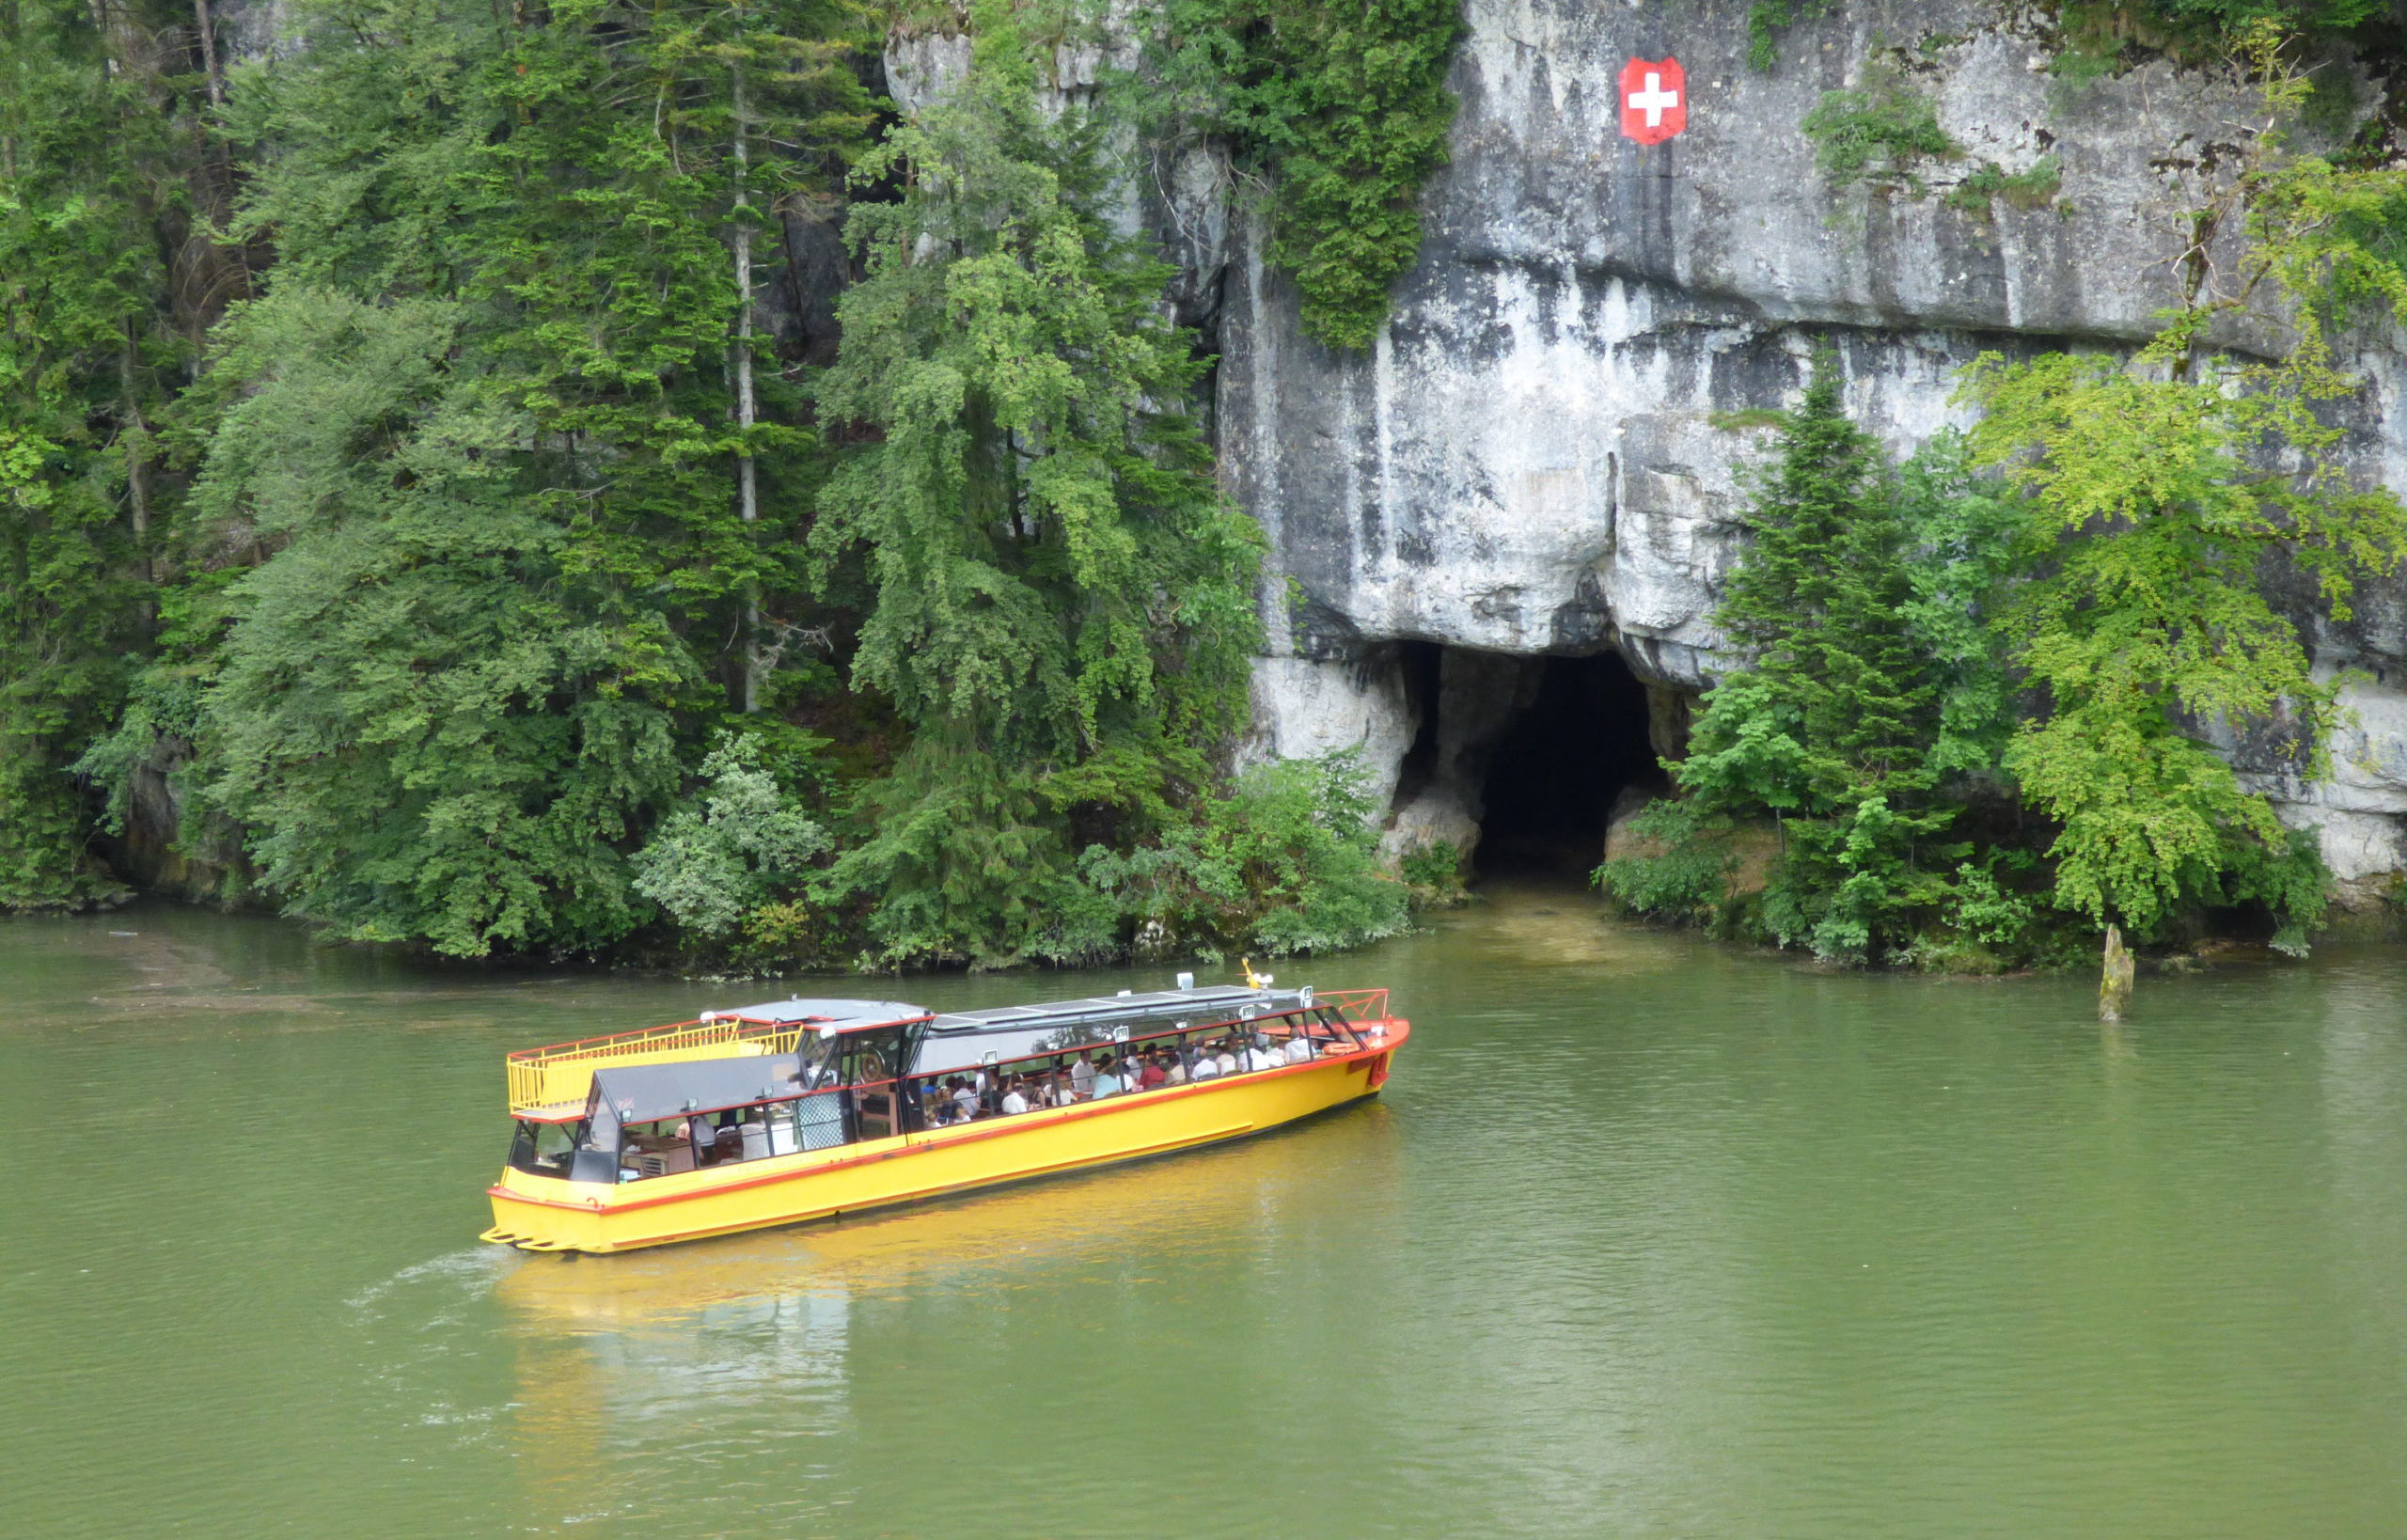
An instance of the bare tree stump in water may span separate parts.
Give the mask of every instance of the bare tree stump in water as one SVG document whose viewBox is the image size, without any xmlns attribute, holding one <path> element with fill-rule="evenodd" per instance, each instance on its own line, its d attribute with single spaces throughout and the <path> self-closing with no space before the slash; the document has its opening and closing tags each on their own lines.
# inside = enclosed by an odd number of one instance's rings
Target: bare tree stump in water
<svg viewBox="0 0 2407 1540">
<path fill-rule="evenodd" d="M 2118 927 L 2109 925 L 2105 933 L 2101 980 L 2099 999 L 2099 1011 L 2100 1022 L 2113 1023 L 2121 1021 L 2130 1001 L 2134 981 L 2134 962 L 2123 944 Z"/>
</svg>

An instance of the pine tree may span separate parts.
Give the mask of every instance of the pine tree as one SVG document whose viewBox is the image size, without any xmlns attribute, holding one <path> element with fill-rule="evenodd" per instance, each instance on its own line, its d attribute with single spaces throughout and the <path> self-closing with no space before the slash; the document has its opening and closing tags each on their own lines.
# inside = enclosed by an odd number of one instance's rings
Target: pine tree
<svg viewBox="0 0 2407 1540">
<path fill-rule="evenodd" d="M 162 17 L 56 0 L 0 2 L 0 908 L 78 904 L 118 890 L 86 849 L 90 811 L 69 769 L 110 720 L 125 690 L 124 655 L 141 644 L 150 595 L 147 573 L 164 525 L 156 432 L 165 392 L 161 373 L 178 369 L 187 353 L 170 322 L 168 251 L 207 252 L 206 242 L 170 243 L 170 230 L 187 217 L 175 130 L 191 128 L 190 101 L 170 77 L 180 62 L 155 40 Z"/>
<path fill-rule="evenodd" d="M 1844 415 L 1835 354 L 1817 352 L 1804 399 L 1785 423 L 1779 458 L 1743 518 L 1748 539 L 1730 575 L 1716 621 L 1745 651 L 1745 662 L 1710 691 L 1676 778 L 1701 813 L 1781 818 L 1786 855 L 1766 902 L 1767 920 L 1785 943 L 1808 943 L 1823 956 L 1861 959 L 1872 954 L 1909 912 L 1935 902 L 1942 883 L 1920 869 L 1921 847 L 1953 822 L 1956 809 L 1932 799 L 1938 778 L 1927 759 L 1939 720 L 1939 671 L 1910 620 L 1915 597 L 1895 492 L 1878 445 Z"/>
<path fill-rule="evenodd" d="M 952 955 L 999 962 L 1039 951 L 1069 883 L 1078 833 L 1129 842 L 1216 780 L 1207 752 L 1234 726 L 1253 625 L 1249 591 L 1258 536 L 1217 494 L 1204 444 L 1183 406 L 1202 372 L 1189 338 L 1161 316 L 1162 263 L 1109 222 L 1096 121 L 1074 106 L 1054 116 L 1039 109 L 1035 50 L 1007 4 L 977 5 L 969 74 L 865 162 L 860 176 L 901 182 L 901 201 L 856 206 L 851 229 L 868 275 L 842 301 L 843 354 L 818 393 L 823 413 L 875 431 L 827 485 L 812 545 L 832 572 L 855 562 L 873 598 L 861 628 L 854 682 L 890 698 L 915 730 L 903 762 L 862 799 L 868 838 L 836 862 L 827 891 L 867 904 L 870 934 L 888 961 Z"/>
<path fill-rule="evenodd" d="M 760 688 L 747 621 L 799 588 L 798 534 L 818 473 L 794 391 L 772 378 L 753 392 L 740 249 L 778 201 L 827 189 L 870 122 L 848 51 L 859 14 L 823 0 L 640 6 L 595 0 L 501 12 L 455 0 L 312 0 L 294 13 L 307 46 L 271 60 L 235 93 L 234 135 L 274 149 L 255 165 L 236 227 L 279 249 L 267 292 L 228 318 L 186 419 L 202 465 L 189 547 L 206 562 L 186 586 L 198 620 L 151 674 L 199 682 L 186 778 L 248 828 L 252 854 L 289 909 L 360 937 L 427 941 L 447 951 L 592 949 L 623 939 L 653 912 L 633 889 L 627 854 L 676 799 L 718 713 Z M 138 763 L 152 746 L 125 742 L 96 757 L 94 768 Z"/>
</svg>

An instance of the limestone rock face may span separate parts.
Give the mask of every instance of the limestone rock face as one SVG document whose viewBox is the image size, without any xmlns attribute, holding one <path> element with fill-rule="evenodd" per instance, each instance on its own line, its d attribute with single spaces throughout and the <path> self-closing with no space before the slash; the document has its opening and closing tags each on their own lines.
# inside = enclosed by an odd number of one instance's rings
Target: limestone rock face
<svg viewBox="0 0 2407 1540">
<path fill-rule="evenodd" d="M 1219 326 L 1218 436 L 1227 482 L 1272 542 L 1263 611 L 1271 644 L 1257 701 L 1260 744 L 1280 746 L 1349 733 L 1375 761 L 1424 725 L 1390 658 L 1400 641 L 1519 655 L 1615 651 L 1662 696 L 1709 684 L 1718 639 L 1710 621 L 1748 465 L 1762 462 L 1770 435 L 1742 415 L 1793 402 L 1817 341 L 1838 349 L 1853 416 L 1902 454 L 1962 415 L 1951 401 L 1959 369 L 1982 352 L 2135 346 L 2181 296 L 2183 231 L 2238 157 L 2234 137 L 2254 103 L 2242 86 L 2162 62 L 2072 89 L 2052 78 L 2035 24 L 1973 0 L 1846 0 L 1827 20 L 1788 28 L 1772 72 L 1749 70 L 1744 0 L 1628 8 L 1565 0 L 1468 0 L 1469 33 L 1450 75 L 1460 103 L 1450 164 L 1424 189 L 1424 244 L 1373 346 L 1336 353 L 1300 333 L 1293 287 L 1263 260 L 1259 228 L 1232 231 Z M 2336 873 L 2363 881 L 2407 867 L 2407 646 L 2399 595 L 2375 595 L 2356 624 L 2313 630 L 2320 664 L 2372 671 L 2323 785 L 2259 775 L 2291 822 L 2320 825 Z M 1922 167 L 1923 191 L 1833 188 L 1799 125 L 1828 89 L 1860 86 L 1870 67 L 1929 97 L 1964 159 Z M 1673 55 L 1687 69 L 1689 131 L 1652 149 L 1619 136 L 1615 77 L 1626 59 Z M 2407 489 L 2407 461 L 2388 409 L 2407 389 L 2399 357 L 2379 350 L 2355 360 L 2373 384 L 2352 422 L 2352 452 L 2366 470 Z M 1478 815 L 1475 786 L 1442 774 L 1403 790 L 1391 843 L 1457 842 Z M 2061 171 L 2056 197 L 2043 207 L 1944 196 L 1985 165 L 2022 173 L 2048 156 Z M 1336 686 L 1302 687 L 1318 677 L 1381 680 L 1357 712 L 1301 731 L 1284 714 L 1315 709 Z M 2244 354 L 2280 343 L 2278 315 L 2242 315 L 2217 339 Z M 1452 721 L 1437 709 L 1437 762 L 1472 751 L 1493 724 Z M 2368 111 L 2381 88 L 2337 59 Z M 2238 256 L 2236 231 L 2212 243 L 2218 265 Z"/>
<path fill-rule="evenodd" d="M 2192 218 L 2233 176 L 2257 102 L 2243 86 L 2163 62 L 2074 87 L 2054 79 L 2037 13 L 1970 0 L 1840 0 L 1827 18 L 1787 28 L 1772 71 L 1749 69 L 1745 0 L 1615 7 L 1581 0 L 1466 0 L 1468 32 L 1449 76 L 1459 103 L 1450 159 L 1423 193 L 1424 244 L 1373 346 L 1339 353 L 1302 335 L 1293 286 L 1264 260 L 1265 235 L 1232 198 L 1227 160 L 1211 146 L 1120 144 L 1123 226 L 1150 231 L 1181 269 L 1171 302 L 1220 358 L 1212 407 L 1225 482 L 1271 542 L 1261 606 L 1269 645 L 1254 681 L 1255 758 L 1359 749 L 1377 792 L 1394 797 L 1389 849 L 1477 843 L 1486 758 L 1530 693 L 1535 657 L 1617 652 L 1646 688 L 1645 733 L 1656 754 L 1679 753 L 1693 694 L 1713 681 L 1719 638 L 1710 623 L 1748 472 L 1770 448 L 1759 413 L 1794 402 L 1817 343 L 1837 349 L 1852 416 L 1901 455 L 1964 416 L 1952 401 L 1959 370 L 1981 353 L 2136 347 L 2182 297 Z M 2407 590 L 2367 595 L 2348 625 L 2315 622 L 2295 595 L 2321 668 L 2359 672 L 2328 780 L 2303 786 L 2259 746 L 2229 746 L 2239 766 L 2299 826 L 2318 825 L 2334 872 L 2363 893 L 2407 867 Z M 1824 94 L 1880 77 L 1928 97 L 1962 158 L 1919 165 L 1916 185 L 1834 187 L 1801 126 Z M 2392 404 L 2407 399 L 2407 363 L 2382 347 L 2352 360 L 2370 386 L 2352 410 L 2350 451 L 2362 470 L 2407 490 L 2407 446 Z M 1628 59 L 1671 56 L 1686 67 L 1688 132 L 1651 149 L 1619 135 L 1616 76 Z M 1049 89 L 1063 105 L 1141 61 L 1149 0 L 1112 0 L 1104 41 L 1061 48 Z M 915 110 L 967 69 L 966 38 L 897 32 L 885 61 L 896 102 Z M 2059 181 L 2035 207 L 1970 194 L 1967 179 L 2053 165 Z M 2278 314 L 2237 314 L 2214 339 L 2245 354 L 2284 341 Z M 2352 80 L 2360 116 L 2379 107 L 2383 86 L 2347 57 L 2317 64 Z M 2208 242 L 2210 282 L 2241 255 L 2236 219 Z M 1405 652 L 1420 643 L 1447 650 L 1416 682 Z"/>
</svg>

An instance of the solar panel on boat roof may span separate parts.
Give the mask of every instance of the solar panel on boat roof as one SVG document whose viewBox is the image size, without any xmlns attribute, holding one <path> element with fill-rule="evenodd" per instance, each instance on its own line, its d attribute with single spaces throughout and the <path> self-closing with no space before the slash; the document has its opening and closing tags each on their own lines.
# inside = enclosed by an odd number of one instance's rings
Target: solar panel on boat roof
<svg viewBox="0 0 2407 1540">
<path fill-rule="evenodd" d="M 842 1028 L 880 1023 L 919 1020 L 932 1014 L 927 1008 L 905 1002 L 850 998 L 794 998 L 715 1013 L 780 1023 L 830 1022 Z"/>
<path fill-rule="evenodd" d="M 1258 1004 L 1294 1003 L 1301 992 L 1223 985 L 1191 989 L 1120 995 L 941 1014 L 934 1022 L 936 1031 L 967 1031 L 1093 1018 L 1139 1017 Z"/>
</svg>

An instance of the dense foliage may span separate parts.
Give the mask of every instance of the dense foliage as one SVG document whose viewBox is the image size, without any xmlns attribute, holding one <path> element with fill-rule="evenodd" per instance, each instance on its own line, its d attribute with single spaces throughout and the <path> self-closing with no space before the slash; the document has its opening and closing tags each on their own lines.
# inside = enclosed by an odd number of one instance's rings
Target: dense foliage
<svg viewBox="0 0 2407 1540">
<path fill-rule="evenodd" d="M 1970 848 L 1942 841 L 1962 809 L 1938 794 L 1943 776 L 1987 768 L 1999 691 L 1989 650 L 1968 632 L 1985 596 L 1962 579 L 1975 542 L 1932 526 L 1953 504 L 1948 445 L 1904 487 L 1892 478 L 1877 446 L 1844 416 L 1835 356 L 1825 352 L 1782 432 L 1781 452 L 1743 519 L 1749 541 L 1729 577 L 1717 621 L 1750 660 L 1708 694 L 1685 759 L 1673 767 L 1684 802 L 1637 831 L 1666 845 L 1663 853 L 1607 866 L 1602 880 L 1624 901 L 1642 910 L 1692 918 L 1712 905 L 1725 862 L 1715 836 L 1748 819 L 1776 819 L 1783 851 L 1761 900 L 1760 923 L 1772 938 L 1835 959 L 1861 960 L 1891 951 L 1954 898 L 1950 869 Z"/>
<path fill-rule="evenodd" d="M 228 70 L 200 8 L 0 2 L 0 907 L 86 904 L 121 890 L 92 852 L 99 830 L 217 868 L 339 935 L 478 954 L 630 952 L 712 966 L 909 965 L 1329 949 L 1396 931 L 1412 890 L 1442 900 L 1452 869 L 1381 872 L 1359 765 L 1234 766 L 1255 620 L 1258 532 L 1221 498 L 1193 406 L 1209 365 L 1164 306 L 1166 267 L 1125 219 L 1133 156 L 1206 134 L 1231 148 L 1315 337 L 1365 344 L 1418 245 L 1418 189 L 1443 156 L 1458 8 L 1442 0 L 1177 0 L 1144 67 L 1094 91 L 1059 86 L 1090 17 L 1004 0 L 947 12 L 972 39 L 968 70 L 905 118 L 870 93 L 879 17 L 844 0 L 583 0 L 500 10 L 458 0 L 297 0 L 285 48 Z M 2228 759 L 2318 775 L 2339 700 L 2267 591 L 2310 592 L 2324 615 L 2407 554 L 2407 516 L 2343 474 L 2329 406 L 2351 390 L 2331 339 L 2368 308 L 2407 316 L 2407 175 L 2376 155 L 2300 155 L 2279 129 L 2307 100 L 2274 23 L 2211 6 L 2193 20 L 2242 43 L 2271 117 L 2196 224 L 2245 218 L 2247 253 L 2230 272 L 2192 252 L 2187 308 L 2132 369 L 2057 357 L 1982 365 L 1965 385 L 1982 420 L 1894 466 L 1844 413 L 1836 364 L 1821 360 L 1756 488 L 1722 615 L 1734 652 L 1662 803 L 1603 879 L 1626 904 L 1853 960 L 2017 961 L 2098 920 L 2164 935 L 2207 908 L 2254 906 L 2297 941 L 2324 902 L 2320 865 Z M 1833 180 L 1899 183 L 1957 154 L 1923 98 L 1878 72 L 1826 99 L 1811 125 Z M 2271 291 L 2296 319 L 2288 357 L 2242 367 L 2210 346 L 2217 318 Z M 1983 164 L 1949 196 L 1969 211 L 2054 196 L 2046 162 L 2017 178 Z M 1822 6 L 1759 8 L 1758 43 Z M 841 226 L 818 264 L 766 258 Z"/>
<path fill-rule="evenodd" d="M 157 422 L 169 383 L 189 351 L 160 303 L 172 277 L 200 275 L 169 269 L 158 235 L 189 223 L 191 191 L 178 181 L 173 141 L 193 131 L 191 94 L 166 83 L 155 59 L 129 49 L 158 18 L 139 9 L 122 14 L 119 30 L 104 36 L 73 0 L 10 0 L 0 8 L 0 907 L 79 903 L 115 891 L 114 882 L 84 854 L 87 808 L 66 769 L 116 710 L 125 686 L 123 658 L 146 628 Z"/>
<path fill-rule="evenodd" d="M 1221 500 L 1188 404 L 1202 370 L 1191 338 L 1160 319 L 1163 265 L 1108 218 L 1109 108 L 1049 111 L 1050 46 L 1007 4 L 978 8 L 969 77 L 915 120 L 892 121 L 865 88 L 878 20 L 842 0 L 588 0 L 503 11 L 457 0 L 307 0 L 290 10 L 291 46 L 226 73 L 199 11 L 152 17 L 10 0 L 0 84 L 0 905 L 76 904 L 118 890 L 86 848 L 92 828 L 165 840 L 342 935 L 475 954 L 636 950 L 746 966 L 1106 956 L 1135 943 L 1302 951 L 1392 931 L 1405 888 L 1379 873 L 1345 775 L 1318 765 L 1233 780 L 1226 766 L 1253 628 L 1254 527 Z M 834 357 L 768 324 L 761 259 L 842 219 L 857 266 L 821 275 L 843 330 Z M 1173 915 L 1128 874 L 1177 868 L 1199 895 Z"/>
<path fill-rule="evenodd" d="M 1244 165 L 1269 184 L 1263 209 L 1271 235 L 1269 256 L 1295 275 L 1306 332 L 1335 347 L 1365 347 L 1387 317 L 1389 285 L 1411 264 L 1421 243 L 1418 194 L 1424 179 L 1444 161 L 1455 104 L 1442 79 L 1464 24 L 1458 0 L 1168 0 L 1166 39 L 1155 66 L 1160 95 L 1151 118 L 1182 130 L 1230 135 Z"/>
<path fill-rule="evenodd" d="M 824 564 L 858 556 L 872 597 L 854 666 L 856 682 L 888 696 L 914 727 L 914 739 L 890 777 L 867 790 L 859 810 L 871 832 L 829 873 L 832 896 L 867 904 L 870 935 L 887 960 L 955 955 L 991 963 L 1046 951 L 1075 875 L 1076 829 L 1153 835 L 1214 780 L 1206 750 L 1233 729 L 1255 632 L 1250 588 L 1258 536 L 1219 495 L 1200 434 L 1180 406 L 1201 371 L 1189 338 L 1160 318 L 1161 263 L 1106 222 L 1094 123 L 1083 113 L 1039 110 L 1032 46 L 1004 6 L 979 8 L 969 76 L 867 159 L 862 177 L 895 176 L 906 188 L 900 201 L 857 207 L 851 228 L 867 272 L 842 301 L 845 351 L 819 391 L 823 410 L 876 429 L 826 485 L 812 542 Z"/>
</svg>

